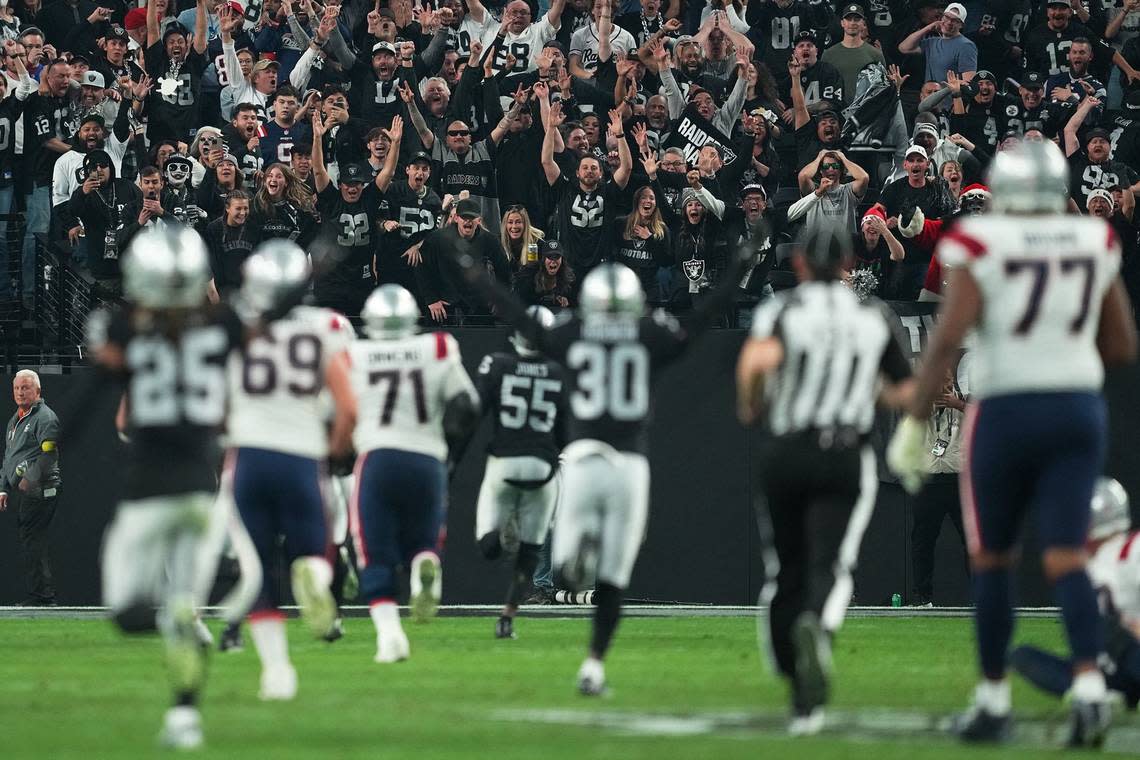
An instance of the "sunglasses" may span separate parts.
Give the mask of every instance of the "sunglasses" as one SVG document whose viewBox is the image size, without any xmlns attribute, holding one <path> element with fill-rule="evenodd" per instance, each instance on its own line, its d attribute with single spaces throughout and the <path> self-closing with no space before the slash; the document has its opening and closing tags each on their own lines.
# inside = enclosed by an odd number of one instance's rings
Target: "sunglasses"
<svg viewBox="0 0 1140 760">
<path fill-rule="evenodd" d="M 842 168 L 842 163 L 833 163 L 829 162 L 820 164 L 821 170 L 825 170 L 832 169 L 838 170 Z"/>
<path fill-rule="evenodd" d="M 453 137 L 463 137 L 470 136 L 471 132 L 468 130 L 448 130 L 446 135 Z"/>
</svg>

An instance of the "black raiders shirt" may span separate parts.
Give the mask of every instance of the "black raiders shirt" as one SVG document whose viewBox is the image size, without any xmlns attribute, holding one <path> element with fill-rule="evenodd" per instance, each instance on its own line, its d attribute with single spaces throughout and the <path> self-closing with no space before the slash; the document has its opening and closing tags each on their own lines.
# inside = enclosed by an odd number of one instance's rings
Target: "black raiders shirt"
<svg viewBox="0 0 1140 760">
<path fill-rule="evenodd" d="M 610 238 L 609 231 L 613 223 L 620 190 L 612 181 L 602 180 L 594 192 L 583 192 L 576 177 L 572 179 L 563 172 L 551 189 L 558 198 L 556 212 L 557 239 L 561 242 L 568 263 L 577 271 L 593 267 L 608 254 Z"/>
<path fill-rule="evenodd" d="M 244 326 L 227 306 L 181 313 L 176 324 L 166 314 L 144 314 L 131 308 L 95 311 L 89 319 L 88 342 L 95 351 L 104 346 L 115 347 L 122 351 L 124 367 L 111 369 L 125 381 L 130 441 L 126 457 L 124 499 L 133 500 L 198 492 L 213 493 L 217 488 L 217 474 L 220 455 L 218 435 L 225 418 L 227 403 L 226 360 L 231 350 L 241 345 Z"/>
<path fill-rule="evenodd" d="M 185 60 L 176 67 L 172 66 L 161 39 L 146 49 L 145 58 L 147 72 L 155 83 L 148 102 L 148 135 L 152 142 L 159 139 L 171 137 L 183 140 L 190 139 L 198 128 L 199 98 L 202 75 L 209 61 L 190 46 Z M 173 93 L 163 95 L 162 84 L 164 80 L 178 83 Z"/>
<path fill-rule="evenodd" d="M 1086 154 L 1078 153 L 1068 158 L 1071 170 L 1070 179 L 1070 195 L 1082 210 L 1087 208 L 1088 197 L 1092 190 L 1099 188 L 1107 190 L 1117 185 L 1127 188 L 1140 181 L 1140 177 L 1134 169 L 1118 161 L 1110 160 L 1100 164 L 1090 163 Z"/>
<path fill-rule="evenodd" d="M 25 102 L 18 99 L 14 92 L 0 101 L 0 188 L 9 186 L 14 183 L 15 169 L 15 130 L 24 109 Z"/>
<path fill-rule="evenodd" d="M 67 127 L 70 120 L 71 105 L 68 97 L 54 97 L 37 92 L 30 95 L 24 106 L 24 154 L 30 164 L 32 181 L 38 186 L 50 184 L 53 178 L 53 170 L 56 161 L 61 154 L 43 146 L 51 137 L 66 141 L 72 136 Z"/>
<path fill-rule="evenodd" d="M 410 265 L 402 256 L 409 248 L 423 240 L 426 235 L 437 226 L 437 220 L 442 214 L 442 200 L 430 187 L 425 187 L 426 192 L 422 198 L 410 188 L 406 180 L 393 181 L 380 202 L 380 218 L 397 221 L 400 226 L 396 231 L 383 233 L 377 257 L 377 275 L 381 281 L 414 282 L 414 274 Z"/>
<path fill-rule="evenodd" d="M 318 255 L 314 265 L 322 273 L 317 276 L 314 290 L 320 302 L 323 294 L 335 294 L 364 289 L 370 290 L 374 285 L 372 265 L 376 235 L 376 220 L 378 209 L 377 190 L 375 184 L 367 184 L 358 201 L 351 203 L 345 201 L 338 186 L 331 184 L 318 194 L 318 208 L 321 218 L 321 225 L 316 248 Z M 336 257 L 331 263 L 323 259 L 330 255 Z"/>
<path fill-rule="evenodd" d="M 487 449 L 489 454 L 499 457 L 534 456 L 555 465 L 561 448 L 569 389 L 565 370 L 555 362 L 540 356 L 529 358 L 507 353 L 495 353 L 484 356 L 478 368 L 475 381 L 485 411 L 492 419 L 492 437 Z"/>
</svg>

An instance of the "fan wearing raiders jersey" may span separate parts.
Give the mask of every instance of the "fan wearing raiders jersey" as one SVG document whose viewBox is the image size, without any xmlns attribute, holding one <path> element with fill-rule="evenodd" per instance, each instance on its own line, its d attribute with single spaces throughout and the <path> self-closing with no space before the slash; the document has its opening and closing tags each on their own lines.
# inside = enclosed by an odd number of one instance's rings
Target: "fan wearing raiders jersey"
<svg viewBox="0 0 1140 760">
<path fill-rule="evenodd" d="M 544 357 L 518 332 L 511 339 L 516 354 L 490 353 L 481 360 L 476 378 L 483 409 L 492 422 L 492 436 L 476 511 L 476 540 L 485 559 L 496 560 L 504 551 L 503 532 L 506 523 L 515 522 L 518 527 L 518 543 L 511 583 L 495 632 L 497 638 L 515 639 L 513 622 L 539 561 L 541 548 L 547 536 L 558 495 L 558 458 L 564 436 L 568 384 L 563 367 Z M 542 306 L 531 306 L 527 312 L 546 329 L 554 324 L 554 314 Z"/>
<path fill-rule="evenodd" d="M 215 491 L 219 460 L 218 433 L 226 414 L 225 357 L 243 342 L 243 326 L 231 309 L 203 307 L 209 274 L 206 249 L 196 232 L 179 226 L 138 234 L 124 257 L 124 289 L 130 305 L 122 310 L 94 312 L 89 320 L 88 343 L 97 366 L 127 387 L 119 413 L 120 433 L 130 441 L 125 456 L 122 499 L 102 545 L 103 599 L 117 625 L 127 634 L 161 630 L 175 703 L 165 714 L 161 742 L 179 749 L 197 748 L 203 740 L 197 704 L 204 675 L 204 654 L 194 631 L 196 566 Z"/>
<path fill-rule="evenodd" d="M 231 485 L 233 500 L 265 570 L 265 579 L 250 618 L 251 634 L 261 662 L 260 697 L 264 700 L 291 700 L 297 692 L 297 674 L 288 657 L 280 580 L 274 576 L 279 542 L 283 541 L 294 597 L 302 608 L 311 636 L 320 639 L 330 632 L 337 608 L 329 588 L 333 573 L 325 554 L 328 547 L 324 498 L 325 462 L 330 455 L 342 457 L 351 449 L 351 432 L 355 416 L 355 401 L 350 387 L 347 348 L 354 334 L 346 318 L 328 309 L 298 305 L 230 357 L 228 366 L 230 406 L 225 481 Z M 240 304 L 260 314 L 278 305 L 284 294 L 304 288 L 310 276 L 307 254 L 290 241 L 275 240 L 263 245 L 244 263 Z M 326 389 L 336 409 L 328 431 Z"/>
<path fill-rule="evenodd" d="M 589 270 L 607 257 L 611 234 L 621 192 L 627 187 L 632 168 L 632 160 L 628 144 L 625 139 L 620 112 L 611 110 L 609 131 L 616 139 L 620 163 L 611 180 L 604 179 L 602 162 L 591 154 L 579 159 L 574 180 L 567 178 L 554 158 L 555 133 L 565 120 L 560 102 L 549 107 L 549 119 L 542 147 L 541 160 L 546 179 L 557 199 L 556 216 L 557 238 L 562 245 L 567 262 L 572 268 L 579 283 Z"/>
<path fill-rule="evenodd" d="M 1081 143 L 1076 133 L 1094 106 L 1095 99 L 1085 98 L 1064 128 L 1064 149 L 1071 168 L 1070 195 L 1080 208 L 1087 208 L 1089 194 L 1096 188 L 1109 189 L 1120 187 L 1130 191 L 1140 188 L 1140 175 L 1131 167 L 1109 158 L 1112 137 L 1107 129 L 1095 127 L 1086 131 L 1083 138 L 1084 152 L 1080 150 Z"/>
<path fill-rule="evenodd" d="M 807 2 L 800 0 L 762 0 L 761 2 L 749 3 L 746 9 L 745 20 L 750 29 L 747 35 L 761 53 L 760 57 L 772 72 L 783 72 L 787 69 L 787 62 L 797 43 L 797 38 L 801 31 L 826 29 L 829 25 L 833 14 L 831 4 L 819 1 Z"/>
<path fill-rule="evenodd" d="M 155 83 L 147 107 L 148 121 L 147 134 L 152 143 L 162 139 L 171 138 L 189 142 L 199 125 L 201 78 L 208 62 L 204 55 L 207 45 L 206 0 L 197 0 L 192 48 L 189 40 L 190 32 L 179 23 L 170 24 L 161 35 L 156 10 L 148 6 L 147 45 L 145 53 L 145 65 L 147 73 Z"/>
<path fill-rule="evenodd" d="M 731 302 L 744 269 L 744 261 L 752 258 L 751 246 L 737 250 L 732 266 L 706 300 L 696 306 L 685 328 L 662 312 L 644 316 L 645 295 L 635 272 L 620 264 L 604 263 L 589 273 L 581 287 L 580 314 L 546 328 L 531 316 L 513 294 L 492 282 L 474 256 L 460 246 L 457 262 L 467 278 L 494 301 L 499 317 L 512 324 L 532 347 L 564 366 L 571 381 L 567 441 L 563 454 L 564 498 L 555 522 L 552 560 L 562 588 L 581 590 L 595 580 L 595 614 L 589 652 L 578 673 L 578 690 L 585 695 L 602 695 L 606 690 L 603 661 L 619 621 L 623 591 L 628 585 L 646 527 L 649 504 L 648 434 L 653 382 L 663 369 L 682 355 L 693 341 Z"/>
<path fill-rule="evenodd" d="M 531 23 L 531 8 L 525 0 L 512 0 L 505 7 L 503 15 L 505 35 L 495 50 L 493 67 L 496 72 L 503 71 L 507 62 L 507 55 L 515 56 L 514 66 L 509 73 L 520 73 L 534 70 L 537 65 L 537 56 L 547 42 L 555 38 L 560 28 L 562 11 L 567 0 L 553 0 L 547 13 L 536 22 Z M 482 40 L 484 48 L 489 48 L 496 40 L 489 27 Z"/>
<path fill-rule="evenodd" d="M 384 231 L 374 264 L 378 282 L 399 284 L 416 295 L 418 290 L 414 268 L 421 261 L 420 246 L 427 234 L 436 227 L 437 221 L 442 214 L 442 200 L 428 185 L 432 169 L 430 157 L 422 151 L 413 154 L 405 167 L 406 180 L 393 181 L 403 135 L 403 119 L 395 116 L 390 130 L 384 131 L 391 142 L 381 171 L 376 179 L 376 184 L 383 196 L 381 207 L 386 218 L 382 225 Z"/>
<path fill-rule="evenodd" d="M 897 406 L 909 396 L 910 365 L 889 314 L 879 302 L 862 303 L 842 279 L 855 258 L 848 232 L 825 229 L 811 231 L 797 245 L 791 262 L 801 285 L 762 302 L 754 314 L 750 338 L 742 350 L 737 369 L 738 415 L 744 426 L 755 424 L 763 411 L 771 437 L 765 441 L 763 498 L 757 511 L 766 579 L 760 598 L 761 630 L 766 630 L 772 665 L 791 684 L 793 716 L 789 729 L 792 734 L 816 734 L 823 726 L 823 708 L 828 700 L 831 640 L 841 625 L 854 588 L 851 575 L 862 538 L 874 508 L 878 480 L 875 454 L 868 441 L 879 396 Z M 882 375 L 889 381 L 880 395 Z"/>
<path fill-rule="evenodd" d="M 358 401 L 358 419 L 353 438 L 358 457 L 355 470 L 356 487 L 349 519 L 360 570 L 361 598 L 368 603 L 377 632 L 377 662 L 390 663 L 409 658 L 410 651 L 396 605 L 398 566 L 409 568 L 412 618 L 424 623 L 437 612 L 442 588 L 440 557 L 447 493 L 448 461 L 459 455 L 478 422 L 478 396 L 462 363 L 457 341 L 447 333 L 416 334 L 420 310 L 412 295 L 395 284 L 384 284 L 369 297 L 362 315 L 366 339 L 356 341 L 350 348 L 352 386 Z"/>
<path fill-rule="evenodd" d="M 349 96 L 352 112 L 359 115 L 368 125 L 385 126 L 391 121 L 392 117 L 403 112 L 400 91 L 401 85 L 408 80 L 415 81 L 414 69 L 398 66 L 398 56 L 395 44 L 381 40 L 373 46 L 370 57 L 359 56 L 349 75 L 350 81 Z"/>
<path fill-rule="evenodd" d="M 317 206 L 321 219 L 314 250 L 314 260 L 318 273 L 315 278 L 314 293 L 318 304 L 332 308 L 352 318 L 358 318 L 365 300 L 375 287 L 374 260 L 376 239 L 378 232 L 379 190 L 366 165 L 351 163 L 342 165 L 334 188 L 326 169 L 322 149 L 324 126 L 319 115 L 314 113 L 313 130 L 312 170 L 317 192 Z"/>
</svg>

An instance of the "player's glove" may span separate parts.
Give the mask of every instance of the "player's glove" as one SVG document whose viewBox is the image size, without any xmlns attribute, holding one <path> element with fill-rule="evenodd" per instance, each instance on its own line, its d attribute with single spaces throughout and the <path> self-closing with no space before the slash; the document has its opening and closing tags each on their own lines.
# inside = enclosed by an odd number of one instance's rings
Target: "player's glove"
<svg viewBox="0 0 1140 760">
<path fill-rule="evenodd" d="M 900 422 L 888 446 L 886 455 L 888 467 L 898 478 L 906 491 L 912 494 L 919 492 L 926 475 L 924 466 L 926 452 L 925 448 L 926 426 L 924 422 L 906 414 Z"/>
</svg>

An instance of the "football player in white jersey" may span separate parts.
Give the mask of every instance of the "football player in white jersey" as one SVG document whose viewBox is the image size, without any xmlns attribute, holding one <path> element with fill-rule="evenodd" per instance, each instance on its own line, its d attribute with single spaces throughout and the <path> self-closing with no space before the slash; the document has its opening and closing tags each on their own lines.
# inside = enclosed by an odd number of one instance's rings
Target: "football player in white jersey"
<svg viewBox="0 0 1140 760">
<path fill-rule="evenodd" d="M 978 652 L 982 674 L 971 709 L 954 721 L 953 730 L 964 741 L 991 742 L 1007 739 L 1011 726 L 1010 686 L 1006 676 L 1008 647 L 1013 627 L 1011 575 L 1020 526 L 1027 512 L 1034 511 L 1043 550 L 1043 568 L 1059 603 L 1072 653 L 1074 678 L 1067 742 L 1075 746 L 1095 746 L 1103 742 L 1110 716 L 1104 678 L 1096 663 L 1105 646 L 1095 593 L 1086 570 L 1086 541 L 1090 503 L 1106 450 L 1106 413 L 1101 392 L 1105 365 L 1135 360 L 1137 338 L 1127 296 L 1119 277 L 1121 245 L 1102 218 L 1066 216 L 1069 169 L 1054 143 L 1024 143 L 995 157 L 989 176 L 993 213 L 964 219 L 941 239 L 936 254 L 951 269 L 940 318 L 920 370 L 917 392 L 888 449 L 888 462 L 909 490 L 918 490 L 924 458 L 924 424 L 967 332 L 974 329 L 972 377 L 976 387 L 964 428 L 966 444 L 962 473 L 963 518 L 972 562 Z"/>
<path fill-rule="evenodd" d="M 461 451 L 478 422 L 479 397 L 464 367 L 456 340 L 444 332 L 416 334 L 420 311 L 412 294 L 396 284 L 385 284 L 376 289 L 366 301 L 361 314 L 367 339 L 358 340 L 349 348 L 352 384 L 360 409 L 353 439 L 358 456 L 355 472 L 356 489 L 349 517 L 360 573 L 361 595 L 368 604 L 377 632 L 376 662 L 387 663 L 408 659 L 410 646 L 400 623 L 396 603 L 398 567 L 409 567 L 412 617 L 421 623 L 437 612 L 442 586 L 439 547 L 446 503 L 449 453 Z"/>
<path fill-rule="evenodd" d="M 337 611 L 330 589 L 332 570 L 326 556 L 329 543 L 326 526 L 324 493 L 325 463 L 330 454 L 341 455 L 349 450 L 356 403 L 350 388 L 346 348 L 354 335 L 347 320 L 332 310 L 296 305 L 284 318 L 273 323 L 242 352 L 231 355 L 228 368 L 231 408 L 228 420 L 229 449 L 225 476 L 242 519 L 256 548 L 266 575 L 250 618 L 250 632 L 262 664 L 259 696 L 265 700 L 290 700 L 297 694 L 297 675 L 288 657 L 284 615 L 280 610 L 279 585 L 271 575 L 279 540 L 283 537 L 286 557 L 289 562 L 293 595 L 312 635 L 320 639 L 329 632 Z M 263 244 L 244 264 L 239 306 L 261 314 L 280 302 L 285 295 L 308 284 L 310 273 L 307 255 L 290 241 L 278 240 Z M 327 388 L 337 409 L 330 433 L 321 394 Z"/>
<path fill-rule="evenodd" d="M 1128 494 L 1118 481 L 1101 477 L 1091 505 L 1091 523 L 1088 536 L 1088 549 L 1091 555 L 1087 570 L 1099 593 L 1106 629 L 1106 659 L 1100 663 L 1109 689 L 1120 693 L 1129 709 L 1135 710 L 1140 699 L 1140 539 L 1140 532 L 1132 530 Z M 1011 653 L 1011 666 L 1025 678 L 1047 692 L 1062 696 L 1072 687 L 1073 675 L 1071 661 L 1031 646 L 1020 646 Z"/>
</svg>

